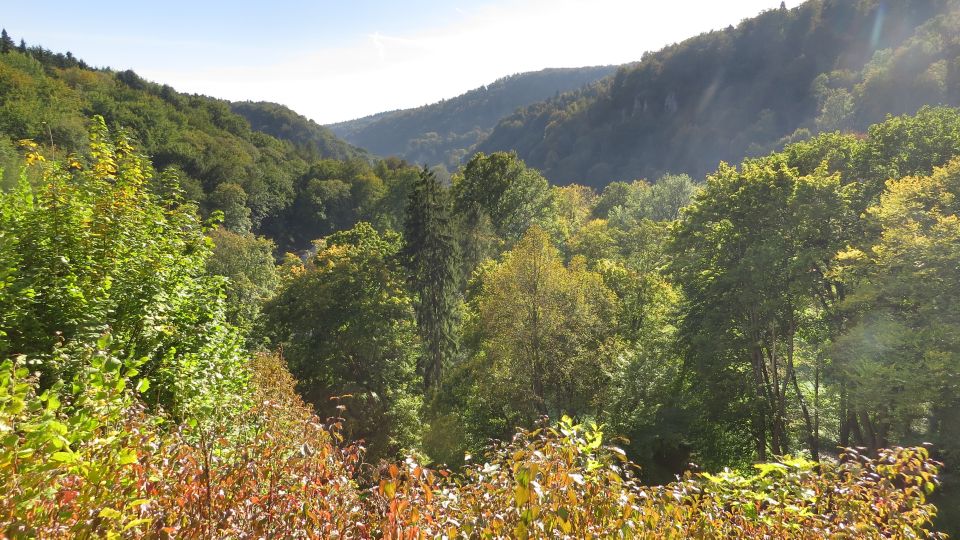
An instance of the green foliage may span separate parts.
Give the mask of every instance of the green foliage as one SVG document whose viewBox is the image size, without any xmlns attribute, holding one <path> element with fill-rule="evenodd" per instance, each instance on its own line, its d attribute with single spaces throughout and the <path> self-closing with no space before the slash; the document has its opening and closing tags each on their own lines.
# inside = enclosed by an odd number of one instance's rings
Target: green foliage
<svg viewBox="0 0 960 540">
<path fill-rule="evenodd" d="M 240 392 L 244 382 L 239 334 L 225 320 L 225 306 L 221 298 L 221 281 L 206 275 L 204 266 L 211 249 L 193 205 L 179 198 L 169 179 L 155 178 L 153 168 L 133 149 L 125 135 L 110 136 L 101 117 L 96 117 L 91 126 L 89 155 L 48 162 L 32 142 L 25 141 L 27 165 L 15 190 L 0 193 L 0 275 L 0 353 L 5 359 L 24 354 L 40 374 L 44 389 L 69 381 L 78 368 L 73 353 L 109 333 L 118 359 L 135 364 L 140 376 L 151 384 L 149 400 L 183 416 L 215 408 L 236 406 L 231 396 Z M 156 181 L 165 186 L 166 198 L 151 189 Z"/>
<path fill-rule="evenodd" d="M 622 206 L 626 204 L 631 192 L 632 187 L 629 183 L 621 181 L 615 181 L 606 185 L 600 194 L 598 199 L 594 207 L 594 216 L 602 219 L 606 219 L 613 208 L 618 206 Z"/>
<path fill-rule="evenodd" d="M 509 149 L 557 183 L 583 182 L 595 187 L 626 178 L 654 178 L 668 171 L 684 172 L 698 177 L 714 169 L 719 160 L 738 161 L 745 156 L 761 155 L 812 133 L 837 130 L 861 130 L 891 114 L 912 114 L 925 104 L 960 105 L 957 37 L 960 33 L 960 6 L 954 0 L 923 0 L 907 2 L 813 0 L 792 9 L 768 10 L 723 30 L 705 33 L 646 55 L 638 62 L 620 67 L 616 73 L 589 87 L 527 106 L 502 119 L 476 149 L 488 153 Z"/>
<path fill-rule="evenodd" d="M 476 298 L 476 331 L 479 345 L 471 365 L 475 371 L 466 408 L 467 422 L 475 435 L 505 437 L 517 426 L 529 426 L 542 415 L 577 414 L 594 414 L 601 405 L 603 389 L 609 382 L 612 357 L 616 354 L 617 344 L 613 337 L 616 297 L 604 284 L 600 275 L 585 268 L 583 259 L 577 259 L 565 266 L 546 233 L 537 227 L 532 227 L 502 262 L 486 268 L 480 277 L 482 287 Z"/>
<path fill-rule="evenodd" d="M 616 123 L 599 146 L 564 135 L 565 150 L 536 157 L 553 168 L 645 147 L 632 161 L 591 161 L 587 181 L 682 160 L 713 160 L 716 145 L 762 153 L 773 139 L 784 151 L 718 168 L 701 187 L 684 174 L 610 185 L 600 195 L 584 185 L 552 186 L 514 153 L 477 154 L 446 184 L 445 170 L 413 167 L 401 160 L 322 159 L 328 133 L 278 106 L 247 104 L 241 108 L 297 145 L 257 133 L 224 102 L 177 94 L 128 72 L 95 71 L 39 49 L 0 54 L 0 126 L 11 133 L 34 130 L 49 148 L 25 140 L 26 166 L 8 144 L 0 144 L 0 162 L 7 170 L 0 195 L 0 438 L 0 526 L 5 536 L 365 537 L 928 537 L 935 510 L 925 499 L 939 479 L 925 448 L 901 449 L 929 440 L 950 469 L 958 458 L 960 314 L 950 301 L 960 294 L 960 110 L 926 106 L 913 116 L 891 116 L 858 135 L 810 131 L 861 126 L 904 72 L 919 97 L 932 88 L 950 93 L 952 37 L 937 40 L 955 21 L 941 14 L 918 30 L 943 4 L 922 0 L 888 8 L 899 24 L 884 24 L 875 1 L 846 4 L 822 0 L 773 12 L 650 56 L 606 83 L 552 101 L 565 107 L 533 145 L 554 144 L 571 123 L 587 138 L 595 123 Z M 73 110 L 108 110 L 109 123 L 127 123 L 160 163 L 160 174 L 99 116 L 88 133 Z M 275 243 L 253 231 L 271 236 L 283 251 L 313 245 L 312 255 L 285 254 L 275 266 Z M 863 49 L 860 22 L 870 19 L 878 40 Z M 420 458 L 461 467 L 460 473 L 426 470 Z M 248 359 L 243 344 L 282 351 Z M 717 62 L 687 74 L 682 68 L 698 58 Z M 376 461 L 423 452 L 399 466 Z M 595 419 L 624 450 L 608 447 Z M 202 208 L 219 227 L 205 228 L 197 214 Z M 824 21 L 853 27 L 849 39 Z M 801 86 L 824 66 L 837 70 Z M 749 74 L 758 65 L 774 82 Z M 481 466 L 470 455 L 489 447 Z M 292 394 L 296 384 L 313 411 Z M 670 484 L 642 488 L 637 479 Z M 834 448 L 862 446 L 864 455 Z M 850 45 L 840 62 L 835 46 Z M 646 107 L 663 99 L 664 112 Z M 777 139 L 799 121 L 804 127 Z"/>
<path fill-rule="evenodd" d="M 390 230 L 399 231 L 403 230 L 406 217 L 406 212 L 413 187 L 420 177 L 422 169 L 397 158 L 387 158 L 375 164 L 374 173 L 383 181 L 385 189 L 379 199 L 374 203 L 371 218 L 373 224 L 380 230 Z M 449 185 L 449 176 L 442 168 L 435 167 L 429 170 L 434 173 L 441 185 Z"/>
<path fill-rule="evenodd" d="M 230 107 L 233 112 L 243 117 L 249 122 L 252 129 L 292 143 L 297 146 L 298 150 L 310 160 L 325 158 L 344 160 L 366 157 L 366 151 L 350 145 L 339 139 L 328 129 L 312 121 L 284 106 L 275 103 L 246 101 L 231 103 Z"/>
<path fill-rule="evenodd" d="M 443 190 L 432 171 L 423 169 L 411 192 L 406 214 L 404 256 L 411 289 L 415 296 L 414 303 L 419 334 L 424 347 L 424 353 L 420 368 L 426 390 L 441 383 L 443 371 L 453 361 L 457 348 L 457 331 L 460 304 L 458 280 L 459 262 L 458 246 L 453 235 L 453 222 L 450 215 L 451 206 L 447 192 Z"/>
<path fill-rule="evenodd" d="M 549 197 L 549 205 L 544 214 L 538 221 L 538 225 L 548 231 L 554 240 L 563 246 L 584 227 L 589 220 L 597 197 L 593 190 L 587 187 L 578 185 L 571 185 L 567 186 L 551 186 Z"/>
<path fill-rule="evenodd" d="M 609 220 L 617 226 L 623 229 L 628 229 L 639 220 L 647 219 L 655 221 L 673 221 L 679 217 L 681 209 L 689 204 L 698 187 L 688 175 L 671 175 L 667 174 L 659 178 L 656 183 L 650 185 L 640 180 L 627 185 L 627 193 L 623 201 L 609 208 L 606 212 Z"/>
<path fill-rule="evenodd" d="M 342 161 L 326 159 L 314 162 L 303 176 L 297 180 L 296 187 L 297 194 L 289 211 L 282 218 L 266 224 L 263 231 L 272 238 L 284 249 L 309 245 L 310 241 L 337 231 L 351 228 L 360 221 L 368 221 L 383 229 L 398 229 L 402 227 L 408 194 L 419 170 L 405 163 L 393 160 L 379 163 L 375 168 L 365 161 L 357 159 Z"/>
<path fill-rule="evenodd" d="M 687 298 L 680 337 L 686 364 L 695 370 L 688 402 L 711 413 L 700 416 L 702 424 L 692 430 L 701 462 L 726 461 L 749 452 L 742 444 L 748 432 L 755 438 L 754 457 L 803 446 L 815 456 L 833 444 L 863 446 L 874 452 L 889 445 L 937 441 L 943 457 L 953 456 L 952 434 L 957 413 L 949 381 L 956 368 L 947 336 L 956 328 L 948 311 L 935 300 L 951 293 L 950 229 L 935 225 L 951 220 L 950 167 L 928 175 L 960 150 L 956 142 L 957 110 L 927 107 L 912 117 L 892 117 L 870 128 L 865 138 L 830 133 L 788 146 L 783 153 L 745 162 L 737 169 L 722 165 L 684 213 L 672 236 L 673 277 Z"/>
<path fill-rule="evenodd" d="M 0 53 L 5 54 L 10 52 L 14 47 L 14 43 L 7 33 L 5 29 L 0 30 Z"/>
<path fill-rule="evenodd" d="M 697 411 L 686 408 L 690 405 L 683 396 L 683 357 L 676 351 L 677 321 L 682 314 L 679 288 L 669 281 L 662 268 L 665 261 L 663 251 L 668 229 L 666 224 L 644 220 L 625 231 L 614 229 L 610 231 L 618 240 L 621 252 L 597 262 L 597 270 L 603 277 L 604 282 L 619 298 L 616 333 L 624 342 L 622 351 L 612 372 L 611 388 L 603 410 L 603 417 L 613 434 L 627 438 L 624 447 L 631 459 L 643 465 L 642 476 L 645 480 L 664 481 L 671 479 L 676 472 L 685 468 L 690 456 L 690 443 L 687 435 Z"/>
<path fill-rule="evenodd" d="M 329 131 L 278 105 L 246 103 L 234 104 L 202 96 L 176 93 L 172 88 L 145 81 L 131 71 L 92 70 L 79 61 L 37 47 L 24 51 L 0 55 L 0 132 L 5 140 L 33 139 L 49 147 L 46 152 L 60 157 L 71 152 L 80 152 L 87 146 L 85 119 L 94 114 L 103 116 L 108 127 L 123 127 L 141 150 L 151 156 L 158 171 L 174 171 L 186 196 L 199 203 L 202 212 L 224 211 L 226 227 L 238 232 L 250 230 L 270 236 L 283 248 L 303 249 L 319 235 L 310 220 L 303 220 L 301 198 L 311 198 L 308 165 L 324 158 L 367 161 L 370 156 L 333 136 Z M 348 215 L 362 204 L 368 220 L 376 201 L 368 201 L 372 194 L 353 193 L 346 210 L 321 207 L 321 211 L 346 213 L 349 224 L 336 223 L 337 228 L 350 227 L 358 220 Z"/>
<path fill-rule="evenodd" d="M 293 381 L 276 358 L 263 357 L 248 365 L 240 334 L 223 320 L 228 312 L 221 291 L 223 280 L 204 273 L 212 250 L 193 205 L 182 200 L 172 178 L 159 178 L 122 133 L 111 137 L 100 117 L 91 124 L 89 154 L 48 161 L 33 142 L 25 141 L 27 164 L 15 189 L 0 193 L 0 352 L 0 436 L 4 441 L 0 459 L 0 534 L 9 537 L 84 537 L 201 536 L 258 534 L 289 537 L 313 530 L 322 535 L 353 534 L 362 518 L 353 470 L 362 456 L 357 448 L 340 447 L 340 431 L 321 426 L 293 393 Z M 269 243 L 219 247 L 224 257 L 260 250 L 262 270 L 273 272 Z M 245 237 L 222 230 L 213 232 L 214 238 L 247 241 Z"/>
<path fill-rule="evenodd" d="M 64 404 L 49 394 L 35 395 L 36 384 L 22 365 L 8 360 L 0 364 L 0 426 L 5 443 L 0 456 L 0 529 L 9 537 L 89 537 L 132 538 L 169 536 L 202 537 L 399 538 L 424 537 L 473 538 L 694 537 L 819 538 L 830 536 L 865 538 L 938 537 L 929 528 L 936 511 L 925 499 L 936 484 L 937 467 L 923 448 L 886 450 L 874 461 L 849 451 L 841 461 L 819 463 L 790 458 L 757 466 L 758 474 L 687 475 L 668 486 L 640 487 L 632 477 L 633 467 L 595 425 L 581 426 L 564 417 L 554 426 L 518 434 L 510 444 L 491 448 L 484 463 L 467 467 L 461 475 L 426 469 L 412 459 L 383 467 L 366 495 L 355 486 L 360 455 L 356 447 L 342 447 L 337 426 L 323 427 L 293 392 L 294 382 L 277 357 L 257 357 L 251 367 L 256 406 L 226 420 L 246 427 L 243 434 L 223 438 L 219 430 L 197 433 L 188 425 L 169 431 L 137 405 L 137 394 L 121 384 L 127 377 L 104 350 L 89 355 L 87 368 L 78 373 L 74 399 Z"/>
<path fill-rule="evenodd" d="M 801 326 L 812 311 L 823 307 L 818 301 L 832 293 L 832 283 L 825 279 L 835 252 L 842 248 L 846 211 L 844 194 L 837 175 L 830 175 L 822 167 L 809 176 L 800 176 L 795 169 L 791 169 L 782 156 L 775 155 L 768 158 L 745 161 L 738 170 L 723 163 L 682 217 L 672 244 L 674 276 L 683 287 L 688 304 L 683 336 L 685 352 L 702 378 L 715 387 L 711 392 L 715 397 L 724 396 L 718 407 L 744 407 L 744 413 L 750 415 L 757 456 L 764 460 L 768 448 L 776 455 L 788 454 L 790 445 L 787 424 L 787 390 L 794 390 L 800 407 L 806 408 L 805 396 L 800 392 L 795 357 Z M 808 438 L 812 436 L 813 424 L 808 418 Z"/>
<path fill-rule="evenodd" d="M 291 278 L 265 307 L 266 329 L 275 346 L 281 347 L 304 396 L 323 417 L 343 414 L 348 437 L 365 440 L 373 459 L 394 456 L 415 446 L 419 438 L 422 381 L 416 374 L 416 361 L 420 351 L 412 299 L 405 289 L 405 276 L 400 259 L 401 239 L 396 233 L 378 234 L 368 223 L 361 223 L 352 229 L 334 234 L 318 242 L 318 252 L 305 271 Z M 342 396 L 347 409 L 342 412 L 333 398 Z"/>
<path fill-rule="evenodd" d="M 960 394 L 952 381 L 960 369 L 960 344 L 956 339 L 960 316 L 950 299 L 960 291 L 957 269 L 960 261 L 957 245 L 960 238 L 960 161 L 955 159 L 929 176 L 912 176 L 890 181 L 878 204 L 868 210 L 868 220 L 880 231 L 876 242 L 866 250 L 848 249 L 839 254 L 838 276 L 852 291 L 843 304 L 850 317 L 849 330 L 835 343 L 839 374 L 848 386 L 851 406 L 860 412 L 859 422 L 867 445 L 873 448 L 887 445 L 889 441 L 934 441 L 950 462 L 958 458 L 957 420 L 960 416 Z"/>
<path fill-rule="evenodd" d="M 37 395 L 36 383 L 21 360 L 0 362 L 0 435 L 5 440 L 0 456 L 0 531 L 7 537 L 71 538 L 84 537 L 127 538 L 158 537 L 244 537 L 251 534 L 288 538 L 365 536 L 365 513 L 353 479 L 360 455 L 356 447 L 341 447 L 337 428 L 322 426 L 293 392 L 293 380 L 276 357 L 259 357 L 252 363 L 252 408 L 216 418 L 218 423 L 206 429 L 192 424 L 170 425 L 170 419 L 147 412 L 140 401 L 149 390 L 142 382 L 133 391 L 130 370 L 109 351 L 92 347 L 74 359 L 82 365 L 62 402 L 50 391 Z"/>
<path fill-rule="evenodd" d="M 889 117 L 883 122 L 870 126 L 866 145 L 860 166 L 860 172 L 869 183 L 866 187 L 869 197 L 866 201 L 875 202 L 887 179 L 905 176 L 928 174 L 932 172 L 934 167 L 941 166 L 960 153 L 960 109 L 945 107 L 924 107 L 915 114 Z"/>
<path fill-rule="evenodd" d="M 925 500 L 934 487 L 937 467 L 924 448 L 888 450 L 874 461 L 849 450 L 839 461 L 816 463 L 800 458 L 756 465 L 759 473 L 746 475 L 732 473 L 689 475 L 662 487 L 640 487 L 632 477 L 632 467 L 618 448 L 605 445 L 603 435 L 596 426 L 584 427 L 564 418 L 555 426 L 519 433 L 510 444 L 493 449 L 484 463 L 468 466 L 461 477 L 427 469 L 412 461 L 385 469 L 375 492 L 379 531 L 385 539 L 418 537 L 481 538 L 833 538 L 937 538 L 930 525 L 936 509 Z"/>
<path fill-rule="evenodd" d="M 227 182 L 217 186 L 209 198 L 211 206 L 223 213 L 223 226 L 231 231 L 238 233 L 246 233 L 250 231 L 252 224 L 250 218 L 250 209 L 246 206 L 247 196 L 242 187 L 233 183 Z"/>
<path fill-rule="evenodd" d="M 279 283 L 279 277 L 274 261 L 273 253 L 275 246 L 270 240 L 247 233 L 236 233 L 222 227 L 211 230 L 208 234 L 214 244 L 212 252 L 206 263 L 207 272 L 214 275 L 227 277 L 228 281 L 225 288 L 227 309 L 227 320 L 236 327 L 249 331 L 256 326 L 260 318 L 261 305 L 271 298 Z"/>
<path fill-rule="evenodd" d="M 614 66 L 549 69 L 509 76 L 456 97 L 413 109 L 391 111 L 331 125 L 330 129 L 339 136 L 378 155 L 387 156 L 399 156 L 412 163 L 436 163 L 455 168 L 490 131 L 500 119 L 517 109 L 566 91 L 575 89 L 608 75 L 614 71 Z"/>
<path fill-rule="evenodd" d="M 932 104 L 957 104 L 960 97 L 960 81 L 956 76 L 958 37 L 960 30 L 960 13 L 957 2 L 940 2 L 938 12 L 918 27 L 903 41 L 887 48 L 879 47 L 870 60 L 859 72 L 831 78 L 831 89 L 817 96 L 822 108 L 819 118 L 835 113 L 840 129 L 846 125 L 863 126 L 879 121 L 889 114 L 911 114 L 922 106 Z M 844 105 L 837 107 L 837 101 L 841 101 Z"/>
<path fill-rule="evenodd" d="M 950 435 L 956 416 L 948 388 L 950 360 L 919 342 L 938 339 L 884 316 L 873 307 L 861 316 L 847 298 L 856 299 L 863 275 L 849 272 L 843 253 L 853 246 L 864 252 L 881 236 L 878 222 L 860 217 L 876 201 L 887 177 L 913 170 L 925 175 L 946 156 L 960 153 L 954 138 L 957 110 L 927 107 L 912 117 L 892 117 L 860 136 L 825 134 L 788 146 L 783 152 L 721 168 L 701 187 L 685 176 L 666 176 L 653 185 L 642 182 L 614 184 L 598 197 L 588 188 L 575 185 L 549 189 L 548 203 L 531 223 L 542 224 L 543 245 L 556 245 L 537 267 L 540 278 L 526 280 L 541 296 L 531 295 L 501 279 L 506 267 L 535 259 L 525 237 L 509 251 L 510 241 L 482 211 L 478 220 L 460 224 L 469 256 L 464 264 L 469 283 L 462 346 L 464 361 L 448 370 L 447 387 L 431 403 L 430 425 L 424 436 L 429 457 L 458 466 L 464 449 L 475 453 L 489 437 L 503 438 L 543 414 L 553 417 L 563 412 L 604 419 L 613 435 L 624 437 L 627 454 L 642 464 L 645 481 L 663 481 L 686 468 L 690 460 L 712 469 L 796 451 L 808 452 L 816 460 L 832 455 L 837 443 L 862 445 L 874 452 L 885 446 L 935 440 L 944 456 L 951 455 Z M 555 301 L 556 276 L 576 268 L 595 274 L 613 302 L 595 327 L 574 301 Z M 509 170 L 514 158 L 477 156 L 474 171 L 492 172 L 464 200 L 499 201 L 494 162 Z M 530 349 L 542 350 L 556 376 L 543 384 L 548 406 L 540 409 L 530 373 L 538 364 Z M 564 321 L 565 314 L 578 323 L 559 323 L 550 346 L 534 348 L 528 322 Z M 891 364 L 904 371 L 857 371 L 861 366 Z M 897 341 L 916 335 L 916 352 L 907 354 Z M 464 168 L 453 188 L 456 195 L 467 193 Z M 907 369 L 926 373 L 901 384 Z M 938 394 L 945 407 L 933 405 Z"/>
<path fill-rule="evenodd" d="M 548 215 L 551 201 L 548 181 L 535 170 L 529 168 L 513 153 L 499 152 L 488 156 L 481 153 L 474 156 L 453 179 L 454 211 L 460 217 L 465 262 L 471 268 L 498 252 L 504 244 L 508 245 L 518 240 L 532 224 L 542 222 Z"/>
</svg>

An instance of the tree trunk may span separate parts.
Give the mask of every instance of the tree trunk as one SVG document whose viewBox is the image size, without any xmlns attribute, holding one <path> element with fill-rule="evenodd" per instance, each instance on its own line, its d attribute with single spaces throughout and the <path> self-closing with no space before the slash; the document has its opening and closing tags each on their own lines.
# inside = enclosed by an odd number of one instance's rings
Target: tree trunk
<svg viewBox="0 0 960 540">
<path fill-rule="evenodd" d="M 752 416 L 752 429 L 755 442 L 755 447 L 758 460 L 762 462 L 767 460 L 766 445 L 765 418 L 762 410 L 756 410 Z"/>
<path fill-rule="evenodd" d="M 879 447 L 878 434 L 873 422 L 866 411 L 860 411 L 859 416 L 867 438 L 864 445 L 868 448 L 870 455 L 876 455 L 876 452 Z"/>
<path fill-rule="evenodd" d="M 850 447 L 850 439 L 852 428 L 851 416 L 848 391 L 846 381 L 841 380 L 840 391 L 840 403 L 839 407 L 840 425 L 839 442 L 841 447 L 846 448 Z"/>
<path fill-rule="evenodd" d="M 766 437 L 767 407 L 769 402 L 766 398 L 766 386 L 764 383 L 765 374 L 764 373 L 762 352 L 756 345 L 752 351 L 752 362 L 753 381 L 757 399 L 756 402 L 758 406 L 752 415 L 753 429 L 754 436 L 756 440 L 756 446 L 757 456 L 760 461 L 764 461 L 767 459 L 766 448 Z"/>
<path fill-rule="evenodd" d="M 797 380 L 795 371 L 791 369 L 791 377 L 796 394 L 797 394 L 805 426 L 808 445 L 812 456 L 815 461 L 819 462 L 819 449 L 818 438 L 816 435 L 815 424 L 810 413 L 805 399 L 802 393 Z"/>
</svg>

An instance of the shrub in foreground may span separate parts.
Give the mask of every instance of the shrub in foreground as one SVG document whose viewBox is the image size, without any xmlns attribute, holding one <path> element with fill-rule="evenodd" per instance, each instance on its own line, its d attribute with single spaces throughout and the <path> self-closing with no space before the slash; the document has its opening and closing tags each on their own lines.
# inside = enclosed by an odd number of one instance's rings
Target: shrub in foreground
<svg viewBox="0 0 960 540">
<path fill-rule="evenodd" d="M 130 382 L 132 375 L 104 349 L 91 348 L 63 404 L 51 391 L 36 396 L 36 381 L 20 362 L 5 361 L 0 368 L 0 429 L 3 439 L 0 467 L 0 531 L 8 537 L 301 538 L 852 538 L 936 538 L 929 525 L 937 510 L 925 499 L 936 483 L 937 466 L 922 448 L 884 450 L 875 460 L 849 451 L 838 461 L 817 464 L 800 458 L 759 465 L 757 474 L 689 474 L 672 484 L 654 487 L 639 486 L 621 450 L 603 445 L 601 432 L 565 420 L 556 426 L 518 434 L 511 443 L 493 448 L 483 464 L 469 466 L 461 473 L 430 470 L 412 460 L 382 466 L 366 496 L 358 485 L 361 450 L 340 441 L 336 426 L 324 426 L 293 392 L 293 381 L 278 357 L 259 357 L 251 364 L 257 402 L 250 410 L 222 420 L 221 430 L 175 424 L 146 410 Z"/>
<path fill-rule="evenodd" d="M 672 484 L 644 488 L 632 478 L 632 467 L 620 450 L 602 445 L 602 434 L 594 428 L 585 428 L 565 419 L 558 426 L 519 433 L 511 443 L 495 450 L 485 464 L 468 467 L 462 475 L 433 472 L 411 461 L 385 469 L 375 490 L 375 518 L 385 539 L 458 537 L 474 538 L 937 538 L 930 525 L 937 509 L 925 500 L 936 484 L 937 467 L 924 448 L 885 450 L 874 460 L 849 450 L 836 462 L 815 463 L 804 459 L 785 459 L 777 463 L 760 464 L 756 475 L 745 476 L 729 472 L 718 474 L 689 474 Z"/>
<path fill-rule="evenodd" d="M 69 383 L 79 368 L 75 361 L 82 356 L 78 351 L 108 332 L 112 339 L 112 350 L 118 361 L 137 364 L 138 377 L 151 387 L 142 399 L 182 419 L 214 417 L 242 407 L 245 396 L 243 336 L 227 322 L 227 308 L 222 297 L 222 279 L 206 274 L 206 263 L 212 248 L 194 204 L 184 200 L 173 177 L 157 173 L 122 131 L 110 134 L 100 116 L 90 123 L 89 146 L 84 154 L 49 160 L 34 141 L 22 141 L 27 154 L 16 185 L 9 191 L 0 191 L 0 360 L 24 355 L 39 374 L 43 390 L 59 383 Z"/>
<path fill-rule="evenodd" d="M 293 391 L 293 381 L 277 357 L 256 358 L 252 369 L 256 400 L 254 406 L 232 418 L 222 418 L 221 430 L 169 424 L 164 417 L 147 412 L 136 392 L 127 386 L 132 374 L 104 350 L 89 350 L 85 369 L 75 377 L 70 402 L 60 403 L 52 392 L 35 395 L 36 380 L 21 363 L 6 361 L 0 367 L 0 429 L 4 441 L 0 461 L 0 537 L 21 538 L 149 537 L 158 538 L 346 538 L 366 537 L 366 517 L 352 478 L 361 453 L 357 447 L 339 445 L 335 431 L 321 424 Z"/>
</svg>

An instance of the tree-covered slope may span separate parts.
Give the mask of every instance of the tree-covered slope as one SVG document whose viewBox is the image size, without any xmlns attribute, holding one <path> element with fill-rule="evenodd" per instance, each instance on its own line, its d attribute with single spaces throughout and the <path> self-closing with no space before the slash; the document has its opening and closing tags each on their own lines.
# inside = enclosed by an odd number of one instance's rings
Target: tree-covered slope
<svg viewBox="0 0 960 540">
<path fill-rule="evenodd" d="M 956 513 L 960 435 L 960 253 L 960 108 L 924 107 L 915 115 L 891 116 L 860 133 L 823 133 L 733 166 L 723 163 L 699 185 L 688 174 L 610 184 L 600 193 L 581 185 L 555 186 L 511 152 L 477 153 L 446 182 L 399 159 L 317 159 L 290 143 L 253 131 L 222 102 L 155 88 L 132 74 L 88 71 L 73 58 L 14 51 L 0 30 L 0 114 L 5 129 L 40 132 L 4 161 L 14 173 L 0 191 L 0 535 L 4 538 L 553 538 L 773 538 L 942 539 Z M 824 82 L 840 113 L 819 120 L 854 124 L 873 77 L 847 89 Z M 255 226 L 248 201 L 285 178 L 291 191 Z M 192 179 L 207 210 L 222 210 L 223 223 L 215 228 L 176 184 Z M 269 242 L 250 233 L 252 228 L 290 246 L 313 245 L 309 256 L 287 254 L 277 266 Z M 112 112 L 113 131 L 99 115 L 86 120 L 73 112 L 85 106 Z M 151 163 L 132 136 L 159 152 Z M 578 95 L 584 102 L 607 87 L 598 85 Z"/>
<path fill-rule="evenodd" d="M 226 216 L 226 225 L 233 230 L 249 230 L 270 236 L 283 249 L 303 249 L 319 232 L 328 233 L 333 214 L 366 217 L 366 210 L 389 191 L 385 176 L 403 167 L 397 162 L 374 175 L 368 154 L 335 137 L 328 130 L 277 104 L 233 103 L 211 97 L 181 93 L 171 87 L 144 80 L 132 71 L 115 72 L 109 69 L 93 69 L 70 54 L 54 53 L 39 46 L 23 46 L 0 51 L 0 169 L 4 170 L 4 186 L 16 183 L 18 140 L 35 140 L 57 158 L 81 151 L 88 143 L 87 123 L 93 115 L 101 115 L 109 128 L 122 128 L 151 159 L 157 170 L 176 178 L 187 198 L 199 203 L 204 216 L 220 209 Z M 319 161 L 331 166 L 349 160 L 351 173 L 338 177 L 337 189 L 317 194 L 315 166 Z M 354 184 L 362 177 L 363 189 Z M 242 111 L 250 120 L 233 111 Z"/>
<path fill-rule="evenodd" d="M 304 153 L 318 157 L 331 158 L 341 160 L 364 156 L 367 152 L 349 144 L 332 133 L 330 129 L 320 125 L 285 106 L 276 103 L 247 101 L 231 103 L 230 107 L 233 112 L 245 118 L 253 129 L 293 143 Z"/>
<path fill-rule="evenodd" d="M 397 155 L 412 162 L 441 163 L 452 169 L 485 137 L 501 118 L 525 106 L 594 82 L 613 73 L 615 66 L 591 67 L 543 70 L 504 77 L 491 84 L 469 91 L 462 95 L 418 108 L 386 112 L 329 126 L 335 134 L 352 143 L 379 155 Z"/>
<path fill-rule="evenodd" d="M 954 0 L 915 0 L 899 2 L 830 0 L 811 0 L 796 8 L 769 10 L 734 27 L 706 33 L 644 56 L 639 63 L 621 68 L 616 74 L 591 87 L 532 105 L 502 120 L 477 149 L 481 151 L 514 150 L 529 164 L 541 170 L 554 182 L 604 185 L 610 181 L 644 177 L 654 178 L 666 170 L 701 175 L 713 169 L 719 160 L 736 161 L 746 155 L 758 155 L 816 131 L 861 130 L 889 114 L 912 113 L 925 104 L 960 104 L 960 17 Z"/>
<path fill-rule="evenodd" d="M 424 172 L 412 190 L 403 235 L 359 223 L 321 239 L 308 261 L 289 256 L 277 270 L 275 298 L 225 295 L 210 262 L 250 253 L 203 226 L 196 211 L 122 133 L 110 133 L 101 118 L 92 119 L 88 150 L 56 158 L 27 141 L 16 186 L 0 193 L 0 536 L 14 538 L 236 537 L 397 539 L 410 537 L 489 538 L 944 538 L 934 530 L 934 494 L 956 461 L 960 308 L 946 300 L 960 296 L 960 158 L 960 110 L 926 107 L 915 117 L 895 117 L 870 128 L 866 136 L 827 134 L 736 166 L 723 165 L 699 188 L 687 177 L 614 186 L 599 197 L 584 186 L 553 187 L 511 154 L 476 155 L 446 188 Z M 471 253 L 485 253 L 459 303 L 464 325 L 451 324 L 459 343 L 432 398 L 423 385 L 425 325 L 411 272 L 448 265 L 430 253 L 459 238 Z M 232 302 L 264 302 L 269 346 L 284 354 L 254 354 L 242 345 L 250 327 L 231 325 Z M 667 454 L 679 473 L 649 486 L 651 468 Z M 455 209 L 467 219 L 449 228 L 438 219 Z M 458 455 L 461 466 L 450 471 L 437 457 Z M 455 287 L 455 275 L 437 278 Z"/>
</svg>

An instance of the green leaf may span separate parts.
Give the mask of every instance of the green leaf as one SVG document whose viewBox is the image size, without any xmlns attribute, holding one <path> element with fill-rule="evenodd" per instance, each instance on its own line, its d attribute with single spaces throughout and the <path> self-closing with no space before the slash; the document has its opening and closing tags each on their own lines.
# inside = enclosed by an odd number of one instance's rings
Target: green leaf
<svg viewBox="0 0 960 540">
<path fill-rule="evenodd" d="M 104 508 L 99 512 L 98 516 L 110 519 L 117 519 L 121 517 L 122 513 L 114 509 L 107 507 L 109 508 Z"/>
<path fill-rule="evenodd" d="M 76 461 L 76 456 L 73 452 L 60 451 L 54 452 L 51 456 L 51 460 L 66 463 L 71 463 Z"/>
<path fill-rule="evenodd" d="M 786 468 L 783 464 L 779 463 L 760 463 L 753 466 L 760 471 L 759 475 L 761 478 L 775 471 L 779 472 L 785 470 Z"/>
<path fill-rule="evenodd" d="M 137 527 L 141 525 L 147 525 L 152 522 L 152 518 L 141 518 L 132 520 L 123 527 L 122 531 L 125 532 L 133 528 Z"/>
<path fill-rule="evenodd" d="M 61 403 L 56 396 L 51 394 L 48 398 L 46 404 L 46 411 L 55 411 L 60 408 Z"/>
<path fill-rule="evenodd" d="M 133 463 L 137 461 L 137 453 L 135 449 L 125 449 L 120 452 L 119 457 L 119 462 L 121 465 L 125 465 Z"/>
</svg>

